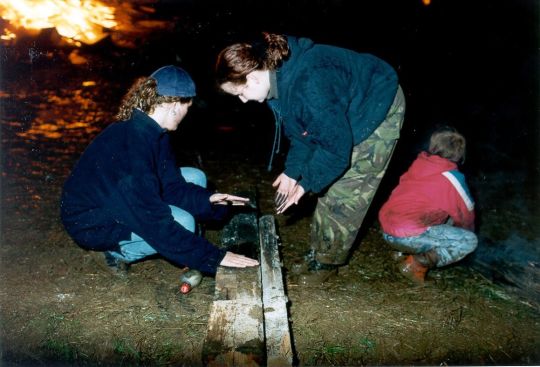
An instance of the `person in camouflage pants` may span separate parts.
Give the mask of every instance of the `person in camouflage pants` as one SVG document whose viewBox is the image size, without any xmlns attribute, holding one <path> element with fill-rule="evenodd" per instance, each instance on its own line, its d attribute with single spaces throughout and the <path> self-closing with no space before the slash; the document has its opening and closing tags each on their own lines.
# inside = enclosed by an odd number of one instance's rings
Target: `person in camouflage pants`
<svg viewBox="0 0 540 367">
<path fill-rule="evenodd" d="M 238 98 L 245 103 L 249 101 L 266 102 L 275 116 L 276 129 L 269 167 L 271 171 L 273 154 L 279 151 L 282 127 L 289 144 L 283 170 L 272 183 L 276 191 L 274 199 L 277 215 L 283 214 L 292 206 L 297 205 L 307 192 L 320 197 L 315 214 L 312 233 L 312 254 L 296 271 L 313 279 L 313 283 L 326 281 L 325 276 L 344 263 L 388 163 L 399 135 L 405 111 L 405 99 L 400 87 L 398 75 L 391 65 L 374 55 L 314 42 L 308 38 L 264 32 L 248 41 L 233 44 L 221 50 L 216 61 L 216 81 L 222 91 Z"/>
<path fill-rule="evenodd" d="M 326 265 L 343 265 L 346 261 L 352 246 L 378 187 L 385 173 L 400 134 L 405 112 L 405 99 L 402 91 L 399 87 L 396 96 L 386 118 L 374 132 L 365 140 L 353 148 L 350 169 L 336 182 L 329 189 L 318 201 L 311 226 L 311 252 L 309 256 L 320 267 Z"/>
</svg>

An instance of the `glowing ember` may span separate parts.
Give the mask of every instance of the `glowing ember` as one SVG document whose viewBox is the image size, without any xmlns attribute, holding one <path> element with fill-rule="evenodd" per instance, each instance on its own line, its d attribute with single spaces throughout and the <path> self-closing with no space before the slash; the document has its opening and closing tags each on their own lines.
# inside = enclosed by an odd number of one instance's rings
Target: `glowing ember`
<svg viewBox="0 0 540 367">
<path fill-rule="evenodd" d="M 106 6 L 97 1 L 87 0 L 3 0 L 0 4 L 0 16 L 16 28 L 23 28 L 31 30 L 50 28 L 55 28 L 60 35 L 73 42 L 79 41 L 88 44 L 93 44 L 106 36 L 103 29 L 116 27 L 117 23 L 114 16 L 114 8 Z M 1 39 L 14 39 L 14 32 L 6 29 Z"/>
<path fill-rule="evenodd" d="M 429 6 L 431 4 L 431 0 L 422 0 L 422 1 L 425 6 Z"/>
</svg>

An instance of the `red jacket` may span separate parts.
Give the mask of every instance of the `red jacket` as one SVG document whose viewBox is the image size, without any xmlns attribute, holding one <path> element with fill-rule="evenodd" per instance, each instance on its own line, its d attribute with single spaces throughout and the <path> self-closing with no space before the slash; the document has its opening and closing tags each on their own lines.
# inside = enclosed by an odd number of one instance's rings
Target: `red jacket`
<svg viewBox="0 0 540 367">
<path fill-rule="evenodd" d="M 406 237 L 418 235 L 426 231 L 428 227 L 445 223 L 449 217 L 453 220 L 453 225 L 474 231 L 474 203 L 472 199 L 463 174 L 457 170 L 457 164 L 439 156 L 421 152 L 406 173 L 401 176 L 399 184 L 392 192 L 388 200 L 379 211 L 379 219 L 384 233 L 397 237 Z"/>
</svg>

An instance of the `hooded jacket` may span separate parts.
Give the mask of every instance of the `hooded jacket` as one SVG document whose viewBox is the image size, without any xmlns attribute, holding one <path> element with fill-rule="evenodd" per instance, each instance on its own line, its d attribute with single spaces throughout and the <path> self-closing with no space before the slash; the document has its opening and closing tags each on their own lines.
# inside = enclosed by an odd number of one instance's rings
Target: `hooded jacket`
<svg viewBox="0 0 540 367">
<path fill-rule="evenodd" d="M 379 220 L 384 233 L 397 237 L 407 237 L 420 235 L 432 226 L 444 224 L 450 216 L 453 221 L 453 225 L 474 231 L 474 204 L 463 174 L 458 171 L 455 163 L 436 155 L 431 155 L 422 151 L 406 173 L 401 176 L 398 186 L 393 190 L 388 200 L 379 211 Z"/>
<path fill-rule="evenodd" d="M 290 56 L 276 71 L 278 98 L 266 101 L 275 114 L 277 127 L 283 122 L 285 134 L 291 143 L 285 164 L 284 173 L 291 178 L 296 179 L 306 192 L 321 192 L 340 177 L 350 166 L 352 147 L 364 141 L 384 120 L 397 92 L 398 80 L 395 71 L 385 62 L 372 55 L 359 53 L 349 50 L 327 45 L 316 44 L 308 38 L 297 38 L 288 36 Z"/>
<path fill-rule="evenodd" d="M 154 120 L 139 110 L 134 110 L 131 119 L 110 125 L 88 146 L 65 183 L 61 203 L 61 217 L 66 230 L 81 247 L 98 251 L 117 250 L 119 241 L 130 239 L 132 231 L 140 236 L 159 253 L 174 263 L 214 274 L 217 267 L 225 255 L 225 251 L 219 249 L 205 239 L 190 232 L 173 219 L 169 205 L 177 206 L 192 214 L 198 220 L 220 219 L 226 215 L 226 208 L 208 202 L 212 193 L 201 187 L 185 181 L 176 166 L 168 135 Z"/>
</svg>

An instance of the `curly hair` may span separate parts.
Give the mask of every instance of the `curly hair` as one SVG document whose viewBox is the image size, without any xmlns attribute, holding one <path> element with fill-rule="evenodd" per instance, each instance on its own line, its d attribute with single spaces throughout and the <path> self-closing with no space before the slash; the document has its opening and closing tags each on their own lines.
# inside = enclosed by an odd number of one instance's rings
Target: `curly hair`
<svg viewBox="0 0 540 367">
<path fill-rule="evenodd" d="M 280 66 L 282 62 L 288 58 L 290 52 L 286 36 L 270 33 L 263 32 L 261 38 L 252 43 L 237 43 L 229 46 L 222 50 L 218 55 L 215 67 L 216 81 L 218 86 L 228 82 L 235 84 L 243 84 L 247 81 L 246 76 L 251 72 L 255 70 L 275 70 Z"/>
<path fill-rule="evenodd" d="M 153 113 L 156 106 L 163 103 L 172 103 L 174 102 L 187 103 L 193 99 L 190 97 L 182 97 L 162 96 L 157 94 L 157 85 L 156 80 L 150 77 L 141 77 L 136 80 L 124 96 L 120 105 L 118 113 L 114 117 L 118 121 L 128 120 L 131 116 L 133 109 L 137 108 L 147 114 Z"/>
<path fill-rule="evenodd" d="M 466 147 L 466 141 L 463 135 L 458 132 L 455 128 L 448 126 L 443 126 L 434 131 L 431 136 L 428 151 L 431 154 L 440 156 L 456 163 L 462 163 L 464 162 Z"/>
</svg>

